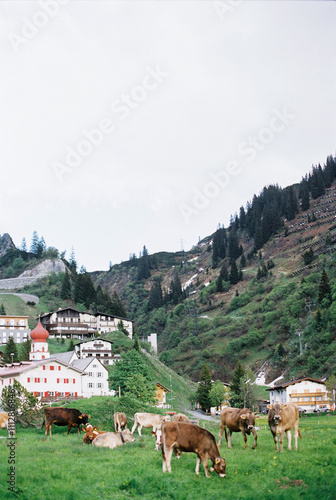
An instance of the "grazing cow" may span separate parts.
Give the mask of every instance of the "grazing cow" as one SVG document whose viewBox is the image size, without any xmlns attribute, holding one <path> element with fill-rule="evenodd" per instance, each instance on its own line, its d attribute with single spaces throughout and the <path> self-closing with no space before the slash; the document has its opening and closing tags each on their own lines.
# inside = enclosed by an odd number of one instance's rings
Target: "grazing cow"
<svg viewBox="0 0 336 500">
<path fill-rule="evenodd" d="M 277 435 L 280 434 L 280 451 L 283 452 L 283 438 L 285 431 L 287 435 L 288 449 L 291 450 L 291 434 L 290 430 L 294 427 L 294 432 L 295 448 L 298 449 L 298 435 L 302 438 L 299 428 L 299 409 L 295 403 L 276 403 L 272 405 L 268 405 L 269 412 L 268 415 L 268 423 L 275 442 L 275 450 L 278 451 L 278 442 Z"/>
<path fill-rule="evenodd" d="M 225 430 L 225 436 L 228 446 L 228 448 L 232 448 L 231 443 L 231 438 L 232 432 L 242 432 L 243 437 L 245 442 L 245 450 L 247 447 L 247 438 L 246 434 L 250 435 L 251 431 L 254 436 L 254 444 L 251 449 L 255 449 L 257 445 L 257 434 L 255 428 L 255 419 L 257 418 L 253 412 L 246 408 L 240 409 L 227 407 L 222 410 L 220 418 L 220 428 L 218 446 L 220 446 L 222 438 L 223 432 Z"/>
<path fill-rule="evenodd" d="M 114 421 L 115 431 L 118 432 L 122 430 L 122 427 L 127 428 L 127 418 L 125 413 L 117 412 L 118 413 L 114 413 Z"/>
<path fill-rule="evenodd" d="M 122 445 L 126 442 L 131 441 L 135 441 L 135 439 L 130 431 L 127 427 L 124 431 L 116 432 L 108 432 L 98 435 L 92 442 L 92 446 L 105 447 L 112 449 Z"/>
<path fill-rule="evenodd" d="M 3 429 L 8 428 L 8 418 L 9 420 L 8 413 L 6 412 L 0 412 L 0 428 Z"/>
<path fill-rule="evenodd" d="M 133 434 L 136 428 L 138 428 L 138 433 L 141 437 L 141 431 L 142 427 L 148 428 L 152 427 L 153 432 L 156 432 L 157 429 L 160 429 L 162 424 L 167 421 L 170 421 L 170 416 L 164 416 L 159 414 L 143 413 L 135 413 L 134 418 L 134 424 L 132 428 L 131 433 Z"/>
<path fill-rule="evenodd" d="M 174 415 L 172 420 L 178 422 L 180 422 L 191 423 L 188 417 L 183 414 L 179 413 Z"/>
<path fill-rule="evenodd" d="M 67 426 L 67 434 L 69 434 L 71 428 L 74 427 L 78 429 L 78 433 L 80 433 L 80 424 L 87 424 L 90 416 L 86 414 L 82 414 L 79 410 L 75 409 L 65 408 L 59 408 L 61 407 L 53 408 L 44 408 L 44 416 L 43 425 L 45 425 L 45 435 L 48 435 L 48 429 L 51 437 L 52 424 L 59 426 Z"/>
<path fill-rule="evenodd" d="M 219 451 L 217 446 L 215 438 L 211 432 L 196 425 L 182 422 L 167 422 L 162 425 L 162 444 L 163 472 L 171 472 L 171 459 L 174 449 L 184 452 L 193 452 L 197 454 L 196 467 L 195 471 L 198 476 L 201 460 L 204 467 L 206 477 L 210 477 L 208 469 L 208 458 L 212 461 L 213 466 L 210 469 L 211 473 L 214 469 L 218 473 L 220 477 L 225 477 L 226 473 L 226 463 L 224 458 L 220 457 Z"/>
<path fill-rule="evenodd" d="M 98 429 L 97 427 L 93 427 L 91 424 L 87 424 L 85 428 L 84 426 L 82 429 L 82 431 L 86 433 L 83 439 L 83 443 L 86 444 L 91 444 L 92 442 L 98 435 L 103 434 L 106 432 L 104 431 L 98 431 Z"/>
</svg>

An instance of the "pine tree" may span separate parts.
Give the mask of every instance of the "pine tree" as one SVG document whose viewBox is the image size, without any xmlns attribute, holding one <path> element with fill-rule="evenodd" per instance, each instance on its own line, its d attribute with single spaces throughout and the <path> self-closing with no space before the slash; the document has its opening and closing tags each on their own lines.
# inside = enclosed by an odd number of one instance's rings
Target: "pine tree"
<svg viewBox="0 0 336 500">
<path fill-rule="evenodd" d="M 325 298 L 329 303 L 331 300 L 331 291 L 330 282 L 327 274 L 325 270 L 326 269 L 323 269 L 321 274 L 318 292 L 319 290 L 318 297 L 318 301 L 320 305 Z"/>
<path fill-rule="evenodd" d="M 146 247 L 147 246 L 144 246 L 138 262 L 138 278 L 139 280 L 144 279 L 146 279 L 150 277 L 150 259 L 148 251 Z"/>
<path fill-rule="evenodd" d="M 1 304 L 0 305 L 0 315 L 6 315 L 6 311 L 3 303 Z"/>
<path fill-rule="evenodd" d="M 163 304 L 163 298 L 161 284 L 161 280 L 160 278 L 156 278 L 151 288 L 149 296 L 148 309 L 149 311 L 153 309 L 161 307 Z"/>
<path fill-rule="evenodd" d="M 61 292 L 61 298 L 65 300 L 71 298 L 71 288 L 70 277 L 68 271 L 66 270 L 63 278 Z"/>
<path fill-rule="evenodd" d="M 113 314 L 120 317 L 126 318 L 127 316 L 126 308 L 125 307 L 119 296 L 116 291 L 114 291 L 112 297 L 112 310 L 111 314 Z"/>
<path fill-rule="evenodd" d="M 17 346 L 12 336 L 10 336 L 5 346 L 3 358 L 4 363 L 15 363 L 19 361 Z"/>
<path fill-rule="evenodd" d="M 231 268 L 229 278 L 231 284 L 237 284 L 239 280 L 238 267 L 237 269 L 236 261 L 233 259 L 231 262 Z"/>
<path fill-rule="evenodd" d="M 178 304 L 182 298 L 183 297 L 183 293 L 180 278 L 177 269 L 175 269 L 174 275 L 172 280 L 171 282 L 170 291 L 169 295 L 174 304 Z"/>
<path fill-rule="evenodd" d="M 31 346 L 32 342 L 31 339 L 27 339 L 26 341 L 22 343 L 21 348 L 21 352 L 20 361 L 29 361 L 30 357 Z"/>
<path fill-rule="evenodd" d="M 303 179 L 301 183 L 301 210 L 304 211 L 308 210 L 310 207 L 309 192 L 309 188 L 307 180 Z"/>
<path fill-rule="evenodd" d="M 71 339 L 69 343 L 68 350 L 68 352 L 74 351 L 75 349 L 75 345 L 73 339 Z"/>
<path fill-rule="evenodd" d="M 27 246 L 25 237 L 23 237 L 21 244 L 21 250 L 25 252 L 27 252 Z"/>
<path fill-rule="evenodd" d="M 138 336 L 136 333 L 134 336 L 133 350 L 134 349 L 138 352 L 140 353 L 141 350 Z"/>
<path fill-rule="evenodd" d="M 76 274 L 77 270 L 77 263 L 75 257 L 74 247 L 72 247 L 69 262 L 69 268 L 72 274 Z"/>
<path fill-rule="evenodd" d="M 230 406 L 238 408 L 243 408 L 244 401 L 241 389 L 241 383 L 243 379 L 245 373 L 240 361 L 238 361 L 234 373 L 230 387 L 230 398 L 229 400 Z"/>
<path fill-rule="evenodd" d="M 215 233 L 214 235 L 212 249 L 212 261 L 214 269 L 218 265 L 219 261 L 225 258 L 226 256 L 226 252 L 227 240 L 226 231 L 224 227 L 219 227 Z"/>
<path fill-rule="evenodd" d="M 37 231 L 34 231 L 32 237 L 31 245 L 30 249 L 30 253 L 33 253 L 34 255 L 38 255 L 39 249 L 39 237 Z"/>
<path fill-rule="evenodd" d="M 223 264 L 220 270 L 220 275 L 223 281 L 229 282 L 229 276 L 226 264 Z"/>
<path fill-rule="evenodd" d="M 212 386 L 211 373 L 207 365 L 204 363 L 201 374 L 198 386 L 196 393 L 196 397 L 198 402 L 203 410 L 206 411 L 210 409 L 211 405 L 210 397 L 210 393 Z"/>
<path fill-rule="evenodd" d="M 221 276 L 219 275 L 216 281 L 216 291 L 220 293 L 221 292 L 223 292 L 223 284 Z"/>
<path fill-rule="evenodd" d="M 235 226 L 233 225 L 230 230 L 228 241 L 228 254 L 229 258 L 233 259 L 237 259 L 241 254 L 241 250 L 239 246 L 239 242 Z"/>
</svg>

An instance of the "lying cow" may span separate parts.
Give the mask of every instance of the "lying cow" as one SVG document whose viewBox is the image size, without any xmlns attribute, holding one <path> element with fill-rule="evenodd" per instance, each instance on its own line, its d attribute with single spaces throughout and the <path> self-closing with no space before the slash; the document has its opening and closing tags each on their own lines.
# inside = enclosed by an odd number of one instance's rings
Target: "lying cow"
<svg viewBox="0 0 336 500">
<path fill-rule="evenodd" d="M 295 403 L 276 403 L 272 405 L 268 405 L 269 412 L 268 415 L 268 423 L 275 442 L 275 450 L 278 451 L 278 440 L 277 435 L 280 434 L 280 451 L 283 452 L 283 438 L 285 431 L 287 435 L 288 449 L 291 450 L 291 434 L 290 430 L 294 427 L 294 432 L 295 448 L 298 449 L 298 435 L 302 438 L 299 428 L 299 409 Z"/>
<path fill-rule="evenodd" d="M 174 415 L 172 420 L 177 422 L 181 422 L 190 423 L 190 421 L 188 417 L 183 414 L 179 413 Z"/>
<path fill-rule="evenodd" d="M 247 447 L 247 438 L 246 434 L 250 435 L 251 431 L 254 436 L 254 444 L 251 449 L 255 449 L 257 445 L 257 434 L 255 428 L 255 418 L 260 418 L 255 416 L 255 414 L 246 408 L 241 409 L 226 407 L 221 411 L 220 422 L 220 428 L 218 446 L 222 445 L 221 444 L 222 436 L 225 430 L 225 438 L 228 444 L 228 448 L 232 448 L 231 443 L 231 438 L 232 432 L 242 432 L 243 437 L 245 442 L 245 450 Z"/>
<path fill-rule="evenodd" d="M 115 414 L 114 412 L 114 421 L 115 431 L 118 432 L 122 430 L 122 427 L 127 428 L 127 418 L 125 413 L 120 412 L 116 412 Z"/>
<path fill-rule="evenodd" d="M 134 418 L 134 424 L 132 428 L 131 433 L 133 434 L 136 428 L 138 428 L 138 433 L 141 437 L 141 431 L 142 427 L 147 428 L 152 427 L 153 432 L 156 432 L 157 429 L 160 429 L 162 424 L 167 421 L 170 421 L 170 416 L 164 416 L 159 414 L 143 413 L 135 413 Z"/>
<path fill-rule="evenodd" d="M 126 442 L 135 441 L 135 439 L 132 434 L 130 430 L 126 428 L 124 431 L 116 432 L 108 432 L 98 435 L 92 442 L 92 446 L 102 447 L 106 447 L 112 449 L 122 445 Z"/>
<path fill-rule="evenodd" d="M 182 422 L 167 422 L 162 425 L 162 444 L 163 472 L 171 472 L 171 459 L 173 451 L 176 449 L 182 452 L 193 452 L 197 454 L 196 467 L 195 471 L 198 476 L 201 460 L 204 467 L 206 477 L 210 477 L 208 469 L 208 458 L 212 461 L 213 466 L 210 469 L 211 473 L 214 469 L 218 473 L 220 477 L 225 477 L 226 473 L 226 463 L 224 458 L 220 457 L 219 451 L 216 442 L 215 438 L 211 432 L 196 425 Z"/>
<path fill-rule="evenodd" d="M 59 426 L 67 426 L 67 434 L 69 434 L 71 428 L 74 427 L 78 429 L 78 433 L 80 433 L 80 428 L 81 424 L 87 424 L 90 416 L 86 414 L 82 414 L 79 410 L 75 409 L 56 407 L 58 408 L 51 408 L 47 407 L 49 408 L 44 408 L 44 417 L 42 426 L 45 425 L 45 435 L 48 435 L 48 429 L 51 437 L 52 433 L 52 424 Z"/>
<path fill-rule="evenodd" d="M 87 424 L 85 428 L 84 426 L 82 429 L 82 431 L 86 433 L 83 439 L 83 443 L 86 444 L 91 444 L 92 442 L 98 435 L 103 434 L 106 432 L 104 431 L 98 431 L 98 429 L 97 427 L 93 427 L 91 424 Z"/>
</svg>

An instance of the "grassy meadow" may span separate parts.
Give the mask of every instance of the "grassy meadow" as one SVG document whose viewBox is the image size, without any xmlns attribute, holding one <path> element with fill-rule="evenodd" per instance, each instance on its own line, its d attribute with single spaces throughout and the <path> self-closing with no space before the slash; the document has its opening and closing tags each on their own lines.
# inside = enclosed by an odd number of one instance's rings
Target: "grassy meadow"
<svg viewBox="0 0 336 500">
<path fill-rule="evenodd" d="M 143 430 L 142 438 L 135 433 L 136 441 L 113 450 L 83 445 L 83 433 L 80 437 L 73 429 L 68 437 L 65 428 L 53 426 L 53 437 L 45 437 L 44 430 L 31 428 L 25 429 L 18 427 L 15 451 L 15 479 L 19 499 L 79 499 L 83 500 L 95 498 L 106 499 L 123 499 L 127 498 L 193 500 L 229 498 L 227 499 L 336 499 L 336 416 L 320 415 L 300 419 L 300 428 L 303 438 L 299 443 L 299 450 L 288 451 L 285 445 L 284 453 L 275 453 L 273 440 L 265 416 L 258 420 L 258 445 L 256 450 L 251 450 L 252 436 L 248 437 L 249 449 L 245 451 L 241 434 L 234 434 L 232 438 L 232 450 L 228 450 L 224 439 L 220 450 L 227 463 L 227 478 L 221 479 L 214 472 L 209 480 L 205 477 L 202 464 L 199 478 L 195 475 L 196 454 L 183 454 L 180 460 L 172 457 L 172 474 L 162 473 L 162 453 L 154 450 L 154 440 L 149 430 Z M 8 461 L 10 451 L 6 439 L 0 439 L 0 499 L 15 498 L 14 494 L 8 490 L 7 475 L 10 471 Z M 219 422 L 199 421 L 201 425 L 212 431 L 217 439 L 219 427 Z M 6 437 L 6 431 L 0 429 L 0 435 Z M 112 414 L 108 426 L 111 431 Z M 92 424 L 97 423 L 91 415 Z"/>
</svg>

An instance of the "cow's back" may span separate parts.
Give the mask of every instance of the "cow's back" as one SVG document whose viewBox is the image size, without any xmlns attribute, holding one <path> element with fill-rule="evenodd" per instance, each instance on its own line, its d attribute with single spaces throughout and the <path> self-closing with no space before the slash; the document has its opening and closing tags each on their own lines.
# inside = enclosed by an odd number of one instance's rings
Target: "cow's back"
<svg viewBox="0 0 336 500">
<path fill-rule="evenodd" d="M 295 423 L 299 418 L 299 410 L 297 406 L 293 403 L 286 403 L 285 407 L 281 410 L 282 425 L 285 431 L 292 429 Z"/>
<path fill-rule="evenodd" d="M 175 442 L 180 451 L 195 451 L 200 447 L 200 443 L 202 444 L 202 448 L 206 449 L 210 449 L 214 446 L 217 447 L 214 436 L 208 431 L 194 424 L 182 422 L 176 422 L 173 421 L 169 422 L 165 422 L 162 426 L 162 442 L 170 448 Z"/>
<path fill-rule="evenodd" d="M 120 436 L 119 433 L 109 432 L 107 432 L 103 434 L 99 434 L 92 442 L 92 445 L 99 447 L 107 447 L 111 449 L 115 448 L 123 444 Z"/>
<path fill-rule="evenodd" d="M 220 419 L 220 423 L 221 427 L 227 427 L 233 430 L 239 430 L 239 418 L 241 411 L 241 409 L 234 408 L 230 407 L 225 407 L 221 412 Z"/>
<path fill-rule="evenodd" d="M 173 417 L 173 421 L 180 422 L 190 423 L 190 421 L 188 417 L 186 415 L 179 413 L 180 414 L 175 414 Z"/>
</svg>

